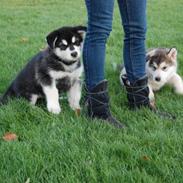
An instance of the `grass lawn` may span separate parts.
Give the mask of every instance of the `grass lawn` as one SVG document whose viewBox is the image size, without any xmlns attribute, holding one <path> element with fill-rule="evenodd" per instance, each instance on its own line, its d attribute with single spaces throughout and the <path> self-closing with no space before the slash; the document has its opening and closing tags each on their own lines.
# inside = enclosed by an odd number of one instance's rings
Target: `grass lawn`
<svg viewBox="0 0 183 183">
<path fill-rule="evenodd" d="M 67 101 L 61 101 L 62 113 L 58 116 L 47 113 L 45 104 L 40 106 L 32 107 L 24 100 L 17 100 L 11 101 L 8 105 L 0 107 L 0 183 L 24 183 L 29 177 L 31 183 L 61 183 L 59 182 L 74 183 L 78 182 L 129 183 L 139 182 L 150 183 L 158 183 L 162 182 L 171 183 L 179 183 L 183 182 L 183 96 L 175 95 L 171 88 L 166 87 L 156 94 L 158 108 L 174 113 L 178 118 L 174 121 L 166 120 L 158 117 L 150 111 L 145 109 L 134 112 L 128 110 L 125 91 L 120 87 L 117 70 L 115 72 L 114 66 L 122 61 L 122 43 L 123 36 L 119 13 L 116 3 L 113 24 L 113 31 L 108 42 L 107 53 L 106 77 L 109 81 L 109 90 L 111 98 L 111 109 L 114 115 L 129 127 L 125 130 L 118 130 L 108 125 L 103 124 L 98 121 L 93 122 L 89 120 L 84 116 L 76 117 L 74 112 L 68 107 Z M 20 69 L 24 66 L 28 59 L 32 57 L 38 50 L 45 46 L 45 35 L 56 28 L 65 25 L 69 25 L 86 24 L 86 12 L 83 0 L 1 0 L 0 5 L 0 93 L 2 94 Z M 183 4 L 178 0 L 150 0 L 148 3 L 148 24 L 147 47 L 169 47 L 176 46 L 178 50 L 179 73 L 183 75 L 183 26 L 182 22 L 183 12 Z M 19 140 L 11 142 L 5 142 L 1 137 L 7 132 L 14 132 L 19 136 Z"/>
</svg>

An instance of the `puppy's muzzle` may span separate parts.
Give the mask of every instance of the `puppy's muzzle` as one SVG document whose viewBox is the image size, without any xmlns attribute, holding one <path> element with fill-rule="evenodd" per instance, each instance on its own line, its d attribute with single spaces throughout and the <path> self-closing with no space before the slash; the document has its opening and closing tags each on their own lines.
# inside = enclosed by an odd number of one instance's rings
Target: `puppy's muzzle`
<svg viewBox="0 0 183 183">
<path fill-rule="evenodd" d="M 161 80 L 161 78 L 159 77 L 155 77 L 155 81 L 160 82 Z"/>
<path fill-rule="evenodd" d="M 72 52 L 71 55 L 74 59 L 75 58 L 78 56 L 78 53 L 76 52 Z"/>
</svg>

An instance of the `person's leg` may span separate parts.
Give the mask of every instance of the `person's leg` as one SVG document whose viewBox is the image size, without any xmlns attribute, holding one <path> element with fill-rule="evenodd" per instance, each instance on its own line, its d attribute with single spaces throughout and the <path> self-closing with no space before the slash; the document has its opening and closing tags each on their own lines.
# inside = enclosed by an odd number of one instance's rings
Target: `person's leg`
<svg viewBox="0 0 183 183">
<path fill-rule="evenodd" d="M 107 39 L 112 29 L 112 21 L 114 4 L 114 0 L 85 0 L 87 9 L 88 17 L 88 25 L 83 50 L 83 58 L 85 74 L 86 92 L 88 113 L 89 117 L 94 118 L 102 119 L 115 126 L 120 128 L 124 126 L 119 122 L 111 115 L 109 107 L 109 100 L 107 88 L 107 82 L 104 75 L 105 54 L 106 46 Z"/>
<path fill-rule="evenodd" d="M 122 23 L 124 30 L 125 35 L 124 42 L 124 48 L 123 53 L 125 69 L 126 69 L 127 78 L 124 77 L 122 78 L 126 87 L 128 100 L 129 104 L 131 108 L 138 108 L 142 106 L 146 106 L 150 107 L 149 97 L 149 89 L 147 85 L 147 78 L 145 70 L 146 61 L 145 58 L 145 48 L 146 26 L 146 0 L 118 0 L 119 7 L 122 19 Z"/>
<path fill-rule="evenodd" d="M 126 69 L 128 80 L 132 83 L 146 75 L 145 68 L 145 48 L 146 26 L 146 0 L 118 0 L 119 7 L 122 19 L 122 22 L 124 30 L 125 35 L 124 42 L 124 51 L 123 49 L 124 64 Z"/>
<path fill-rule="evenodd" d="M 125 33 L 124 44 L 124 48 L 123 52 L 124 62 L 128 78 L 131 83 L 145 76 L 146 75 L 145 70 L 145 48 L 146 26 L 146 0 L 118 0 L 119 7 L 122 19 L 123 28 Z"/>
<path fill-rule="evenodd" d="M 88 19 L 87 33 L 86 34 L 83 50 L 83 58 L 85 74 L 85 79 L 87 88 L 90 90 L 95 86 L 101 81 L 104 80 L 104 70 L 105 58 L 106 42 L 112 29 L 113 7 L 114 9 L 114 0 L 85 0 L 87 9 Z"/>
</svg>

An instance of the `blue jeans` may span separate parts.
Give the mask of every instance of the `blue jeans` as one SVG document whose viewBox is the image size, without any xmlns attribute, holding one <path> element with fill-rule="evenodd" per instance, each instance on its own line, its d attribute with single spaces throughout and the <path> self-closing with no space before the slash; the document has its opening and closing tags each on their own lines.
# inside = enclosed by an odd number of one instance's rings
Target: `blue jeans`
<svg viewBox="0 0 183 183">
<path fill-rule="evenodd" d="M 94 87 L 105 78 L 104 74 L 105 58 L 106 43 L 112 29 L 112 24 L 114 4 L 114 0 L 85 0 L 86 5 L 87 9 L 88 19 L 88 28 L 84 44 L 83 53 L 83 58 L 85 74 L 85 80 L 87 88 L 90 90 Z M 145 70 L 145 48 L 146 26 L 146 0 L 118 0 L 118 3 L 122 20 L 122 23 L 125 35 L 124 40 L 124 51 L 123 49 L 124 64 L 126 69 L 128 80 L 132 83 L 146 75 Z"/>
</svg>

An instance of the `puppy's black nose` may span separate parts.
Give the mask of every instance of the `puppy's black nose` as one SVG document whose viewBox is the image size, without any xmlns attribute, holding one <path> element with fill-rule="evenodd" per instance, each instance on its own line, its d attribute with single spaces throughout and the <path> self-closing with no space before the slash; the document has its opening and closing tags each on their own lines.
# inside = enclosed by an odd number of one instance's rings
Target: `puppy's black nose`
<svg viewBox="0 0 183 183">
<path fill-rule="evenodd" d="M 160 77 L 156 77 L 155 80 L 159 82 L 161 79 Z"/>
<path fill-rule="evenodd" d="M 76 58 L 78 54 L 77 52 L 72 52 L 71 55 L 72 57 Z"/>
</svg>

